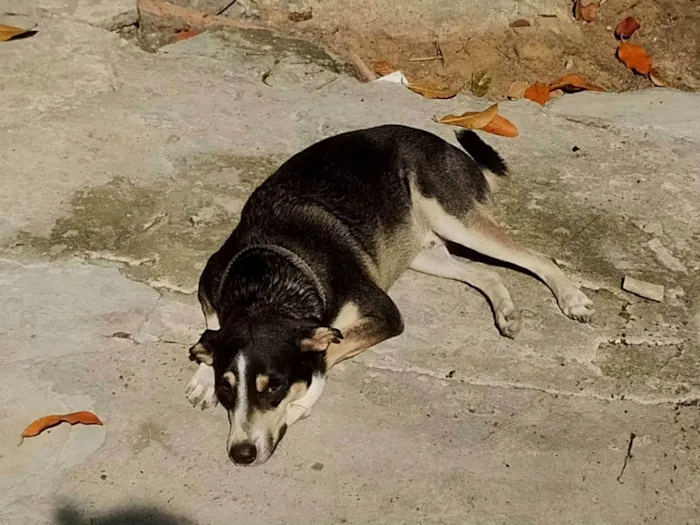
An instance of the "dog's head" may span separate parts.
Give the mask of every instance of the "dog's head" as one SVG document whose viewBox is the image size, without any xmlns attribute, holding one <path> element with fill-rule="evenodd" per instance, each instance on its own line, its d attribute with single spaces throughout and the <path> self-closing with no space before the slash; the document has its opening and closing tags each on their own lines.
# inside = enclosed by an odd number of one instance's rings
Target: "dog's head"
<svg viewBox="0 0 700 525">
<path fill-rule="evenodd" d="M 280 318 L 262 320 L 242 319 L 227 323 L 218 331 L 206 330 L 197 344 L 190 349 L 192 359 L 214 366 L 216 395 L 222 406 L 228 411 L 230 430 L 227 446 L 229 456 L 236 465 L 258 465 L 267 461 L 286 432 L 287 426 L 306 412 L 320 396 L 325 382 L 325 351 L 329 344 L 339 341 L 342 336 L 336 329 L 321 327 L 319 323 Z"/>
</svg>

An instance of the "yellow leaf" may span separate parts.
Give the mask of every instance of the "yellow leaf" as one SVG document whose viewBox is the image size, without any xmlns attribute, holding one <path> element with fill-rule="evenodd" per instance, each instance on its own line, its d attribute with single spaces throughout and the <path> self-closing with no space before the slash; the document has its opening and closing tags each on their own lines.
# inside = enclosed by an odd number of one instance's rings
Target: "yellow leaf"
<svg viewBox="0 0 700 525">
<path fill-rule="evenodd" d="M 16 37 L 30 32 L 34 30 L 34 27 L 28 28 L 28 29 L 1 24 L 0 25 L 0 41 L 8 41 Z"/>
<path fill-rule="evenodd" d="M 498 111 L 498 104 L 494 104 L 485 110 L 478 112 L 467 112 L 457 116 L 453 115 L 447 115 L 438 121 L 441 123 L 458 126 L 473 130 L 482 129 L 494 120 Z"/>
</svg>

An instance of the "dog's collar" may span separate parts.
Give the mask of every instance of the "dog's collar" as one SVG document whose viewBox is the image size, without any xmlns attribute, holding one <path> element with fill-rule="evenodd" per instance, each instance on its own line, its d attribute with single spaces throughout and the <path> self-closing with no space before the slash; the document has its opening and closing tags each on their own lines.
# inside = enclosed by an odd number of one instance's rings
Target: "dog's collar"
<svg viewBox="0 0 700 525">
<path fill-rule="evenodd" d="M 312 281 L 321 300 L 324 310 L 327 308 L 327 298 L 321 282 L 317 275 L 307 263 L 303 259 L 293 252 L 280 246 L 272 244 L 255 244 L 244 248 L 233 256 L 225 268 L 218 286 L 216 297 L 216 303 L 220 301 L 224 286 L 229 273 L 235 262 L 248 252 L 254 250 L 266 250 L 281 255 L 291 262 L 295 267 L 301 271 Z"/>
</svg>

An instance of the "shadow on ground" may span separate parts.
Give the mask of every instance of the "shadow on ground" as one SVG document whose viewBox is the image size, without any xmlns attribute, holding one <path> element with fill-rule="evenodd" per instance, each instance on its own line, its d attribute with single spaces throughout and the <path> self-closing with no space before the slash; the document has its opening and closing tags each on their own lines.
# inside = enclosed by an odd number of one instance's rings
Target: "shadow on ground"
<svg viewBox="0 0 700 525">
<path fill-rule="evenodd" d="M 55 515 L 55 525 L 198 525 L 193 521 L 181 515 L 176 515 L 154 507 L 142 506 L 134 506 L 117 510 L 102 514 L 84 512 L 72 505 L 67 505 L 57 508 Z"/>
</svg>

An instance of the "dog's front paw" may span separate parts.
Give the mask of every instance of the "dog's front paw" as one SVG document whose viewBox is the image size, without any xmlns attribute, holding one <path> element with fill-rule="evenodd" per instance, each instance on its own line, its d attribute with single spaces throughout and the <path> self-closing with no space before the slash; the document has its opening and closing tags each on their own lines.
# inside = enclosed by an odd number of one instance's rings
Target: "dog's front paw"
<svg viewBox="0 0 700 525">
<path fill-rule="evenodd" d="M 215 393 L 215 380 L 213 367 L 203 363 L 200 363 L 198 368 L 187 385 L 185 393 L 189 401 L 194 407 L 201 406 L 201 410 L 215 406 L 219 403 Z"/>
<path fill-rule="evenodd" d="M 560 307 L 563 313 L 568 317 L 583 323 L 590 322 L 595 312 L 592 301 L 582 292 L 576 288 L 563 295 L 559 302 Z"/>
</svg>

